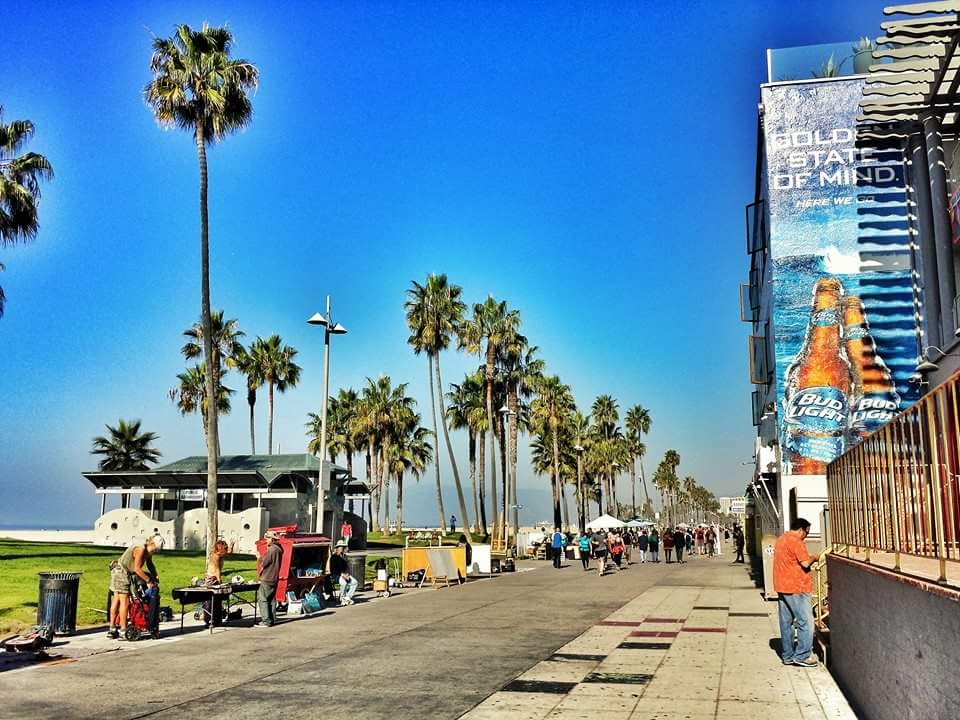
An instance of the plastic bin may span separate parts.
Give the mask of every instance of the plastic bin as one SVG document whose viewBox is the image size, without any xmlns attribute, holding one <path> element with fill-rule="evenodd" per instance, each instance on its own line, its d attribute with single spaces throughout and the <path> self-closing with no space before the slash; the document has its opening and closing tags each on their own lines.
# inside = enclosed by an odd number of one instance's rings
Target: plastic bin
<svg viewBox="0 0 960 720">
<path fill-rule="evenodd" d="M 76 632 L 76 626 L 80 572 L 39 572 L 39 591 L 37 613 L 37 625 L 48 625 L 56 635 L 69 635 Z"/>
</svg>

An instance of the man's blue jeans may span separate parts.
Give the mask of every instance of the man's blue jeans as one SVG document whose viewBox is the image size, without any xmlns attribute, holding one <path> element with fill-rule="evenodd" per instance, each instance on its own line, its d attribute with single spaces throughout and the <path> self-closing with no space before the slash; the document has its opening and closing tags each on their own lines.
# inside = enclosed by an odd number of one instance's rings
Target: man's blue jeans
<svg viewBox="0 0 960 720">
<path fill-rule="evenodd" d="M 798 660 L 805 660 L 811 655 L 813 642 L 813 618 L 811 598 L 810 593 L 798 593 L 788 594 L 780 593 L 778 597 L 779 619 L 782 653 L 782 659 L 785 664 Z M 797 640 L 794 644 L 793 634 L 794 626 L 797 631 Z"/>
<path fill-rule="evenodd" d="M 351 600 L 358 587 L 358 582 L 356 578 L 349 576 L 340 575 L 338 579 L 338 584 L 340 585 L 341 591 L 340 597 L 342 602 L 346 600 Z"/>
</svg>

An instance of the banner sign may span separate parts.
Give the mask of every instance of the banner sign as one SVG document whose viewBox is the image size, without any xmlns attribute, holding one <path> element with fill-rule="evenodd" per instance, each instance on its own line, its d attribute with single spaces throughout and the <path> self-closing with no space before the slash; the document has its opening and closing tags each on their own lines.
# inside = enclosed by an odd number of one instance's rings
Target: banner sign
<svg viewBox="0 0 960 720">
<path fill-rule="evenodd" d="M 855 125 L 864 80 L 854 79 L 769 86 L 762 89 L 766 166 L 765 182 L 773 273 L 773 314 L 777 393 L 780 403 L 780 439 L 785 474 L 824 475 L 826 464 L 916 400 L 919 389 L 908 381 L 917 366 L 918 341 L 902 158 L 898 151 L 882 151 L 855 146 Z"/>
</svg>

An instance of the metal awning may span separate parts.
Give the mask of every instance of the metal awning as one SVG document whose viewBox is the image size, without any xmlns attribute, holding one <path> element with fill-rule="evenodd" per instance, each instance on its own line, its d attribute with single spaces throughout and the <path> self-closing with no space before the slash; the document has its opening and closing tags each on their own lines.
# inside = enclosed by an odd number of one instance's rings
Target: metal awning
<svg viewBox="0 0 960 720">
<path fill-rule="evenodd" d="M 870 65 L 860 105 L 858 139 L 873 140 L 902 137 L 914 130 L 923 117 L 932 113 L 940 118 L 944 130 L 956 131 L 960 122 L 960 56 L 957 49 L 960 44 L 960 0 L 895 5 L 884 8 L 884 14 L 894 18 L 880 24 L 885 34 L 876 39 L 875 60 L 889 60 Z"/>
<path fill-rule="evenodd" d="M 174 473 L 155 471 L 102 471 L 83 474 L 97 489 L 116 488 L 139 488 L 159 490 L 207 489 L 207 474 L 195 472 Z M 225 489 L 242 488 L 253 488 L 264 491 L 269 490 L 271 484 L 258 472 L 232 471 L 218 471 L 218 487 Z"/>
</svg>

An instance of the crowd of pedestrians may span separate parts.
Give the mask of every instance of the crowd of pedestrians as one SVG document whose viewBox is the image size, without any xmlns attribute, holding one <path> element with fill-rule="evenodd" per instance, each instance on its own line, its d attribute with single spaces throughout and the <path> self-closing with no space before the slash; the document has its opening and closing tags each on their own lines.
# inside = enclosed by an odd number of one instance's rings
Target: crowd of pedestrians
<svg viewBox="0 0 960 720">
<path fill-rule="evenodd" d="M 605 529 L 588 530 L 574 535 L 566 534 L 558 528 L 546 539 L 554 567 L 561 568 L 566 548 L 572 545 L 576 550 L 584 571 L 591 570 L 591 560 L 595 563 L 599 575 L 603 575 L 612 568 L 615 573 L 634 563 L 661 563 L 661 551 L 667 564 L 684 564 L 690 556 L 697 555 L 710 558 L 722 555 L 722 540 L 733 539 L 737 552 L 736 562 L 743 562 L 744 535 L 739 525 L 731 529 L 716 525 L 708 525 L 665 527 L 651 525 L 635 528 Z"/>
</svg>

